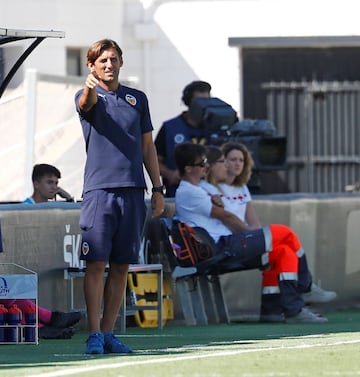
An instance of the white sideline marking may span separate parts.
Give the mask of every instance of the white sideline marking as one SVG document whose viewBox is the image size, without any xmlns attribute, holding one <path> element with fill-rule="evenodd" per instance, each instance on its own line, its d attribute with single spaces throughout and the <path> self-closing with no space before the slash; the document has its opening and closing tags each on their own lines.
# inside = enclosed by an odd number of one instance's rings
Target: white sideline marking
<svg viewBox="0 0 360 377">
<path fill-rule="evenodd" d="M 126 335 L 128 334 L 120 334 L 118 335 L 116 334 L 117 337 L 126 338 L 126 337 L 131 338 L 143 338 L 152 337 L 150 338 L 157 337 L 179 337 L 179 335 L 163 334 L 140 334 L 136 335 L 132 334 Z M 182 336 L 181 334 L 180 336 Z"/>
<path fill-rule="evenodd" d="M 37 373 L 36 377 L 54 377 L 67 376 L 80 373 L 103 370 L 113 369 L 127 367 L 127 366 L 157 364 L 164 363 L 196 359 L 201 359 L 236 355 L 244 353 L 265 352 L 274 350 L 293 349 L 299 349 L 334 346 L 340 345 L 360 343 L 360 338 L 359 340 L 345 341 L 340 341 L 331 343 L 311 344 L 304 344 L 292 346 L 286 346 L 252 349 L 228 351 L 212 353 L 201 355 L 193 355 L 170 357 L 147 360 L 141 360 L 137 361 L 131 360 L 126 362 L 103 365 L 99 365 L 61 370 L 52 372 L 42 373 Z M 28 375 L 31 376 L 35 376 L 35 375 Z"/>
</svg>

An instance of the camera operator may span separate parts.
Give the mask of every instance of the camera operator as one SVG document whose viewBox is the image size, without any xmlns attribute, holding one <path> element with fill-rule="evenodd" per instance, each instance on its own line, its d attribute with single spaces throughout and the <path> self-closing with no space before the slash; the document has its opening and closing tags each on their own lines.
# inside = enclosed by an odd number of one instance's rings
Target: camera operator
<svg viewBox="0 0 360 377">
<path fill-rule="evenodd" d="M 188 110 L 173 118 L 163 123 L 155 140 L 157 151 L 161 175 L 166 189 L 166 197 L 174 197 L 176 189 L 180 180 L 179 172 L 177 170 L 174 158 L 174 150 L 176 145 L 188 141 L 195 143 L 206 144 L 209 136 L 209 131 L 201 126 L 197 121 L 192 118 L 189 109 L 192 99 L 196 97 L 206 98 L 210 98 L 211 85 L 204 81 L 193 81 L 183 89 L 182 100 L 184 104 L 188 107 Z"/>
</svg>

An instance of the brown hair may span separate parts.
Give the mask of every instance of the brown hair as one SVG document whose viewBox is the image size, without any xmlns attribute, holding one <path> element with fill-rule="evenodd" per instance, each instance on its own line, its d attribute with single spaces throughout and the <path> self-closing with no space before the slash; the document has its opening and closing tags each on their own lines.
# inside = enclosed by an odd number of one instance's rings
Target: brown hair
<svg viewBox="0 0 360 377">
<path fill-rule="evenodd" d="M 223 155 L 223 153 L 220 148 L 219 148 L 215 146 L 207 146 L 206 149 L 206 155 L 207 161 L 209 165 L 206 175 L 206 181 L 208 181 L 208 182 L 216 185 L 217 183 L 218 182 L 213 182 L 211 172 L 210 170 L 211 166 L 215 164 Z"/>
<path fill-rule="evenodd" d="M 102 39 L 92 44 L 87 53 L 87 62 L 90 63 L 94 63 L 99 56 L 103 53 L 103 51 L 107 50 L 111 48 L 115 48 L 120 58 L 122 55 L 122 51 L 118 44 L 113 40 L 109 39 Z"/>
<path fill-rule="evenodd" d="M 225 143 L 222 147 L 222 151 L 226 159 L 228 155 L 232 150 L 238 150 L 242 152 L 244 156 L 244 166 L 243 170 L 240 175 L 238 175 L 235 179 L 233 183 L 234 186 L 241 186 L 248 183 L 249 179 L 250 180 L 252 168 L 254 164 L 253 160 L 249 151 L 244 144 L 243 144 L 236 142 L 227 142 L 229 143 Z"/>
</svg>

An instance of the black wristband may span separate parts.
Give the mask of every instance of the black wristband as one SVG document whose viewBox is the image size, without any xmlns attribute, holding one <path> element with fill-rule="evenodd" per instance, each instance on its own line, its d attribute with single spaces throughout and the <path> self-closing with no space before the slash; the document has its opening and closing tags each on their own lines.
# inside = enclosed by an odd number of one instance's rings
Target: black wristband
<svg viewBox="0 0 360 377">
<path fill-rule="evenodd" d="M 164 193 L 165 187 L 163 186 L 159 186 L 157 187 L 153 187 L 152 189 L 152 193 L 158 192 L 164 195 L 166 194 Z"/>
</svg>

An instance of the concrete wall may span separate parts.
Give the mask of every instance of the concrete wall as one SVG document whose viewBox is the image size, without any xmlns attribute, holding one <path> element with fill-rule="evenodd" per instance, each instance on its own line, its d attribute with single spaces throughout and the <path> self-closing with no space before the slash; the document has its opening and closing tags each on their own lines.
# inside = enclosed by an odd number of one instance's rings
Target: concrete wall
<svg viewBox="0 0 360 377">
<path fill-rule="evenodd" d="M 255 197 L 254 204 L 263 224 L 280 223 L 289 225 L 297 232 L 307 254 L 309 263 L 315 282 L 327 289 L 336 290 L 339 296 L 337 303 L 339 305 L 345 301 L 355 302 L 360 296 L 360 234 L 359 230 L 360 216 L 360 195 L 309 195 L 294 194 Z M 79 266 L 78 256 L 80 243 L 79 226 L 79 203 L 47 203 L 42 205 L 32 206 L 22 204 L 0 205 L 0 217 L 3 239 L 4 253 L 0 254 L 0 263 L 13 262 L 37 272 L 39 279 L 39 304 L 49 308 L 63 310 L 68 309 L 68 299 L 67 282 L 63 278 L 63 269 L 68 266 Z M 231 273 L 221 277 L 231 317 L 236 317 L 245 313 L 258 313 L 260 299 L 261 273 L 255 270 Z M 77 280 L 75 284 L 75 308 L 83 308 L 82 280 Z M 180 316 L 181 308 L 175 307 L 176 316 Z M 4 272 L 4 265 L 0 265 L 0 274 Z M 170 201 L 169 208 L 174 207 Z M 174 299 L 177 306 L 178 300 Z"/>
<path fill-rule="evenodd" d="M 0 263 L 16 263 L 38 273 L 39 283 L 38 295 L 40 305 L 51 309 L 66 310 L 68 305 L 67 283 L 64 279 L 64 268 L 79 262 L 77 257 L 80 248 L 79 221 L 79 204 L 65 203 L 58 204 L 48 203 L 33 206 L 24 204 L 0 205 L 0 217 L 3 240 L 4 253 L 0 254 Z M 81 290 L 81 281 L 77 281 L 76 286 L 76 295 L 75 308 L 81 308 L 85 307 Z M 6 273 L 7 266 L 0 265 L 0 273 Z"/>
</svg>

